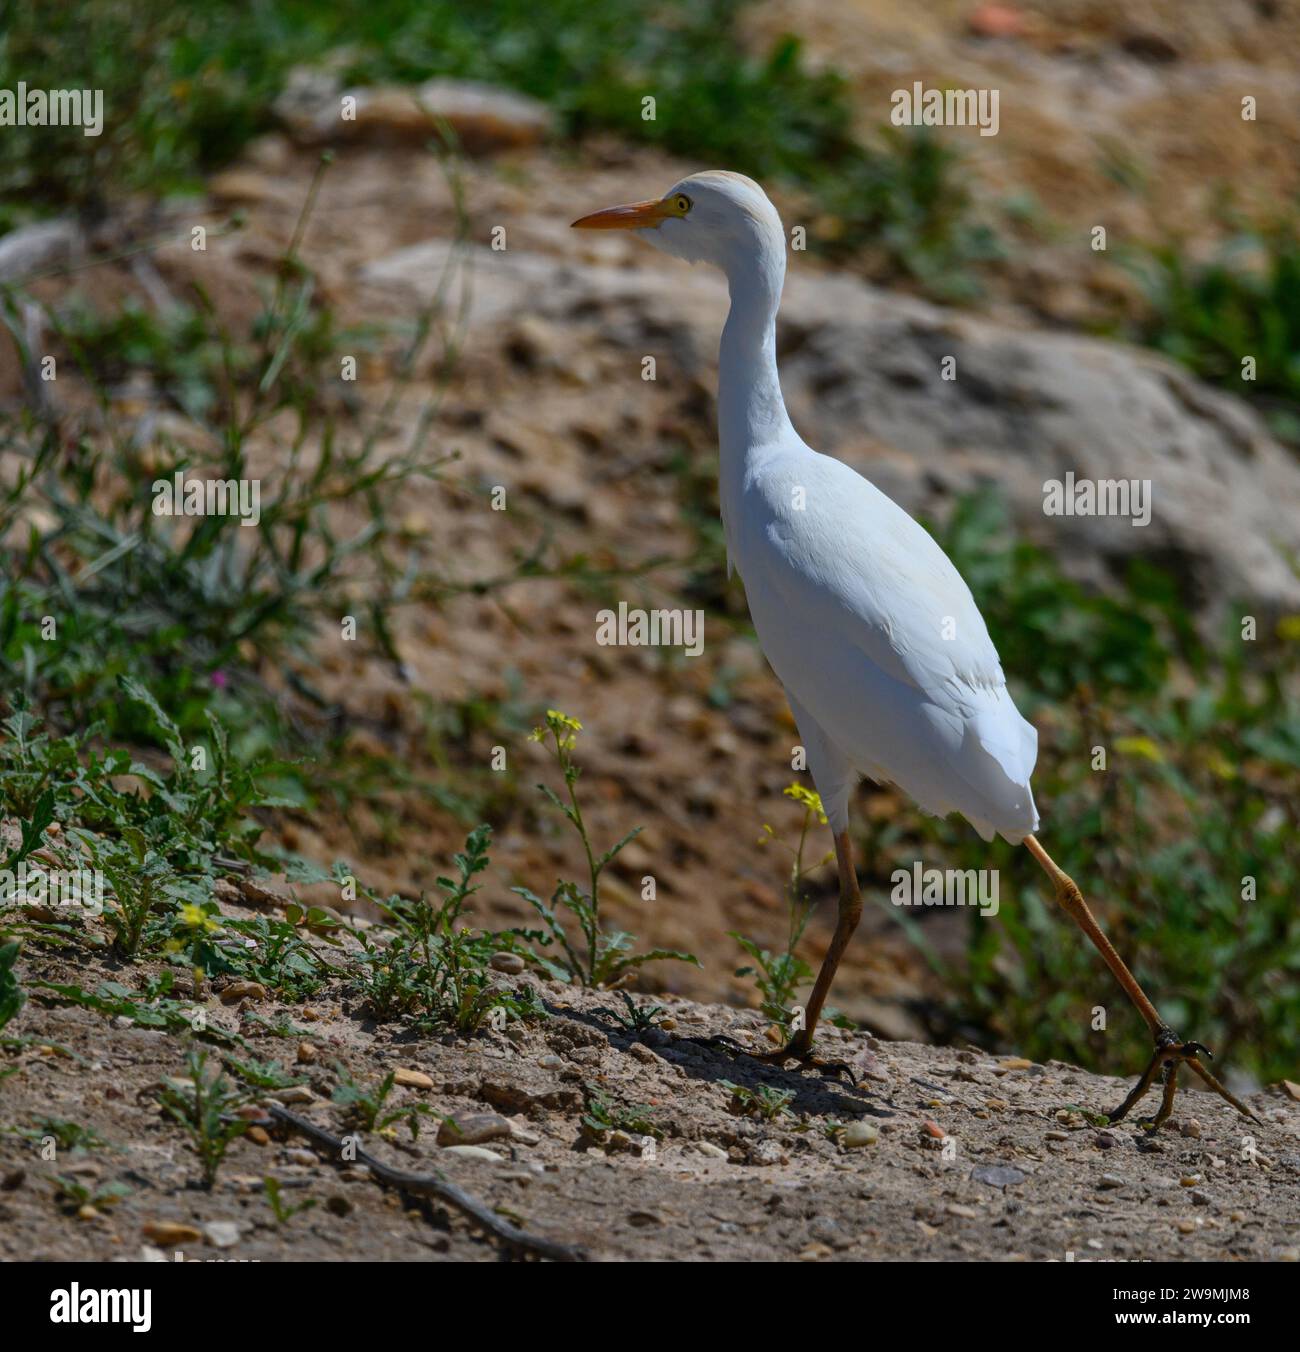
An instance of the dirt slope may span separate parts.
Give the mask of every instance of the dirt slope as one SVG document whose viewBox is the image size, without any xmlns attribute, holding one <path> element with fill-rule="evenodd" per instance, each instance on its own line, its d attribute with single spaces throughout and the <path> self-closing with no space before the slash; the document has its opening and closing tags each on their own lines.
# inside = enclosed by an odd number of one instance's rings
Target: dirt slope
<svg viewBox="0 0 1300 1352">
<path fill-rule="evenodd" d="M 387 1108 L 427 1107 L 416 1142 L 402 1125 L 385 1134 L 361 1133 L 365 1147 L 402 1170 L 436 1169 L 533 1234 L 582 1246 L 593 1259 L 1063 1261 L 1136 1259 L 1294 1261 L 1300 1254 L 1300 1107 L 1274 1089 L 1250 1100 L 1265 1124 L 1255 1129 L 1217 1099 L 1190 1092 L 1154 1139 L 1132 1122 L 1102 1130 L 1091 1116 L 1120 1100 L 1126 1085 L 1055 1061 L 1044 1064 L 826 1030 L 824 1050 L 853 1064 L 857 1086 L 757 1064 L 687 1039 L 722 1033 L 752 1047 L 768 1046 L 759 1014 L 665 998 L 657 1026 L 635 1036 L 616 1020 L 623 1001 L 608 992 L 582 993 L 526 974 L 499 979 L 535 983 L 551 1017 L 468 1039 L 418 1037 L 401 1024 L 375 1026 L 330 988 L 304 1005 L 280 1006 L 256 996 L 228 1005 L 216 994 L 201 1002 L 210 1026 L 247 1039 L 238 1056 L 285 1065 L 301 1083 L 277 1095 L 340 1137 L 348 1132 L 342 1108 L 330 1102 L 342 1066 L 364 1087 L 401 1067 L 420 1083 L 395 1089 Z M 493 1260 L 501 1248 L 436 1207 L 407 1206 L 354 1165 L 342 1170 L 297 1139 L 234 1142 L 211 1192 L 198 1187 L 199 1167 L 179 1128 L 158 1110 L 157 1085 L 183 1072 L 183 1042 L 171 1033 L 32 1000 L 7 1031 L 28 1040 L 7 1058 L 6 1121 L 18 1128 L 61 1117 L 94 1129 L 108 1145 L 42 1159 L 40 1138 L 0 1135 L 0 1258 L 134 1259 L 182 1252 L 187 1259 L 300 1260 Z M 28 948 L 21 975 L 94 988 L 103 977 L 143 986 L 144 972 L 44 957 Z M 127 1197 L 79 1216 L 45 1180 L 57 1172 L 95 1191 L 121 1183 Z M 726 1083 L 790 1096 L 772 1120 L 741 1114 Z M 278 1227 L 262 1189 L 266 1176 L 279 1180 L 286 1204 L 318 1203 Z M 441 1118 L 454 1117 L 476 1149 L 448 1152 L 437 1144 Z M 628 1128 L 591 1135 L 582 1119 L 603 1114 Z M 145 1229 L 160 1223 L 194 1227 L 188 1238 Z"/>
</svg>

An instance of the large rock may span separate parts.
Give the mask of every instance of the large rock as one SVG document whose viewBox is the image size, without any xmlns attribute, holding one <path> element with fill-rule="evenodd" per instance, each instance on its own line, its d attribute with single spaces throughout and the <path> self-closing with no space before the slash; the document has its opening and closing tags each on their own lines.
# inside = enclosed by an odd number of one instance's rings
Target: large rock
<svg viewBox="0 0 1300 1352">
<path fill-rule="evenodd" d="M 1246 402 L 1194 379 L 1183 367 L 1143 349 L 1070 335 L 1013 328 L 838 281 L 808 278 L 791 282 L 781 336 L 783 376 L 794 418 L 808 442 L 848 460 L 911 508 L 923 508 L 936 492 L 962 491 L 989 479 L 1001 485 L 1025 531 L 1055 547 L 1076 571 L 1091 572 L 1135 554 L 1158 557 L 1183 571 L 1200 601 L 1282 609 L 1300 604 L 1300 581 L 1287 557 L 1300 543 L 1300 464 L 1276 442 Z M 1077 479 L 1150 481 L 1150 524 L 1137 526 L 1130 517 L 1046 515 L 1045 486 L 1073 472 Z M 878 453 L 866 439 L 905 453 L 911 464 Z M 954 380 L 941 377 L 944 357 L 955 359 Z"/>
<path fill-rule="evenodd" d="M 1287 557 L 1300 546 L 1300 465 L 1276 442 L 1247 403 L 1192 378 L 1183 368 L 1151 352 L 1117 343 L 1009 326 L 885 292 L 845 276 L 800 275 L 796 263 L 788 280 L 779 329 L 783 386 L 794 422 L 809 444 L 851 463 L 912 511 L 931 512 L 952 496 L 989 480 L 1002 488 L 1023 531 L 1053 547 L 1073 573 L 1101 578 L 1132 554 L 1158 558 L 1182 572 L 1201 602 L 1216 609 L 1234 601 L 1266 613 L 1300 606 L 1300 582 Z M 497 324 L 529 312 L 557 324 L 595 326 L 603 342 L 675 362 L 715 384 L 717 341 L 728 303 L 723 281 L 704 269 L 667 268 L 651 257 L 644 266 L 622 267 L 589 246 L 576 262 L 537 252 L 469 246 L 459 256 L 459 284 L 468 290 L 470 329 L 487 338 Z M 1149 481 L 1152 511 L 1146 526 L 1127 517 L 1046 515 L 1045 485 L 1072 472 L 1077 479 Z M 419 244 L 367 266 L 362 281 L 412 299 L 429 299 L 452 256 L 446 243 Z M 943 379 L 944 358 L 953 358 L 955 379 Z"/>
<path fill-rule="evenodd" d="M 295 141 L 306 146 L 353 142 L 376 144 L 420 143 L 439 136 L 449 126 L 458 144 L 471 155 L 534 145 L 552 135 L 554 118 L 547 106 L 525 95 L 474 82 L 435 78 L 420 86 L 381 86 L 343 89 L 332 71 L 305 68 L 292 72 L 274 108 Z M 343 117 L 344 99 L 349 99 L 349 117 Z"/>
</svg>

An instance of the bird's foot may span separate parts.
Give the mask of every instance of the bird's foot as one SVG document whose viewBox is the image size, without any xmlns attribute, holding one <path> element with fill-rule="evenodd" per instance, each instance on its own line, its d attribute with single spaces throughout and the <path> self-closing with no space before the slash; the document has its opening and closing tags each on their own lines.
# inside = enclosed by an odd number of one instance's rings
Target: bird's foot
<svg viewBox="0 0 1300 1352">
<path fill-rule="evenodd" d="M 856 1084 L 856 1077 L 851 1066 L 843 1062 L 824 1060 L 813 1053 L 811 1040 L 805 1040 L 801 1034 L 796 1034 L 784 1047 L 768 1052 L 755 1052 L 726 1035 L 682 1038 L 682 1040 L 724 1052 L 731 1056 L 741 1055 L 766 1064 L 780 1066 L 791 1060 L 797 1061 L 802 1069 L 813 1069 L 825 1076 L 846 1076 L 850 1082 Z"/>
<path fill-rule="evenodd" d="M 1160 1107 L 1150 1124 L 1151 1132 L 1158 1130 L 1171 1114 L 1177 1089 L 1177 1074 L 1185 1064 L 1222 1098 L 1244 1116 L 1258 1123 L 1256 1115 L 1220 1083 L 1198 1058 L 1203 1055 L 1212 1059 L 1212 1053 L 1204 1045 L 1194 1041 L 1183 1042 L 1171 1028 L 1164 1027 L 1157 1032 L 1153 1055 L 1137 1084 L 1121 1104 L 1107 1115 L 1112 1125 L 1122 1120 L 1150 1089 L 1158 1076 L 1162 1078 L 1163 1092 Z"/>
<path fill-rule="evenodd" d="M 768 1052 L 756 1052 L 741 1048 L 743 1054 L 757 1061 L 780 1067 L 793 1060 L 798 1062 L 800 1070 L 815 1070 L 825 1077 L 847 1077 L 850 1083 L 856 1084 L 856 1077 L 851 1067 L 845 1062 L 824 1060 L 814 1054 L 811 1040 L 797 1033 L 784 1047 Z"/>
</svg>

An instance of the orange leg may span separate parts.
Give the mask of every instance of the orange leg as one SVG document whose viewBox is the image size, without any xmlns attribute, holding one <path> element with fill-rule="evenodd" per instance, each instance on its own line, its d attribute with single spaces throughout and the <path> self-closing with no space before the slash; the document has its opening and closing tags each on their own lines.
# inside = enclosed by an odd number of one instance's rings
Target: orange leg
<svg viewBox="0 0 1300 1352">
<path fill-rule="evenodd" d="M 814 1033 L 841 959 L 861 919 L 862 901 L 855 871 L 849 833 L 845 830 L 834 837 L 840 886 L 839 906 L 836 927 L 805 1011 L 803 1027 L 793 1035 L 787 1044 L 777 1051 L 755 1055 L 754 1059 L 778 1064 L 797 1059 L 801 1064 L 824 1070 L 847 1071 L 842 1064 L 820 1062 L 813 1054 Z"/>
<path fill-rule="evenodd" d="M 1258 1123 L 1255 1114 L 1225 1088 L 1199 1060 L 1199 1055 L 1212 1055 L 1202 1044 L 1193 1041 L 1185 1042 L 1166 1024 L 1096 921 L 1075 882 L 1057 866 L 1033 835 L 1025 836 L 1024 844 L 1052 880 L 1058 902 L 1094 945 L 1149 1027 L 1155 1040 L 1155 1051 L 1138 1083 L 1121 1104 L 1108 1115 L 1112 1122 L 1118 1122 L 1145 1096 L 1159 1075 L 1163 1075 L 1163 1094 L 1161 1106 L 1153 1120 L 1153 1129 L 1162 1125 L 1172 1112 L 1178 1069 L 1185 1064 L 1208 1085 L 1243 1115 Z"/>
</svg>

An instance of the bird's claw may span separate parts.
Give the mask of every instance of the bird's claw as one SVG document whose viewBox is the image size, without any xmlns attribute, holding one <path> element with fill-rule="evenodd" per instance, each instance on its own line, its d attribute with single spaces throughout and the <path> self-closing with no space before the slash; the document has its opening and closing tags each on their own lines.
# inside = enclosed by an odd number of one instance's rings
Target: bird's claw
<svg viewBox="0 0 1300 1352">
<path fill-rule="evenodd" d="M 780 1066 L 791 1060 L 798 1061 L 801 1069 L 814 1069 L 824 1076 L 847 1076 L 850 1083 L 856 1084 L 856 1077 L 850 1065 L 842 1062 L 824 1060 L 813 1053 L 811 1045 L 801 1044 L 797 1036 L 781 1048 L 770 1052 L 757 1052 L 749 1049 L 728 1036 L 719 1034 L 710 1036 L 688 1037 L 681 1040 L 733 1055 L 741 1055 L 766 1064 Z"/>
<path fill-rule="evenodd" d="M 1164 1027 L 1157 1032 L 1154 1053 L 1137 1084 L 1121 1104 L 1107 1115 L 1110 1123 L 1118 1123 L 1144 1097 L 1160 1075 L 1163 1086 L 1161 1106 L 1148 1127 L 1151 1132 L 1158 1130 L 1171 1115 L 1177 1090 L 1178 1070 L 1185 1064 L 1222 1098 L 1244 1116 L 1258 1123 L 1256 1115 L 1228 1090 L 1219 1081 L 1198 1058 L 1203 1055 L 1213 1060 L 1213 1053 L 1198 1041 L 1182 1041 L 1172 1029 Z"/>
<path fill-rule="evenodd" d="M 824 1060 L 813 1053 L 811 1046 L 804 1047 L 793 1040 L 785 1046 L 774 1051 L 762 1053 L 741 1049 L 743 1054 L 757 1061 L 781 1067 L 789 1060 L 797 1061 L 801 1070 L 814 1069 L 824 1077 L 835 1077 L 846 1076 L 849 1082 L 856 1085 L 856 1077 L 851 1067 L 845 1062 Z"/>
</svg>

